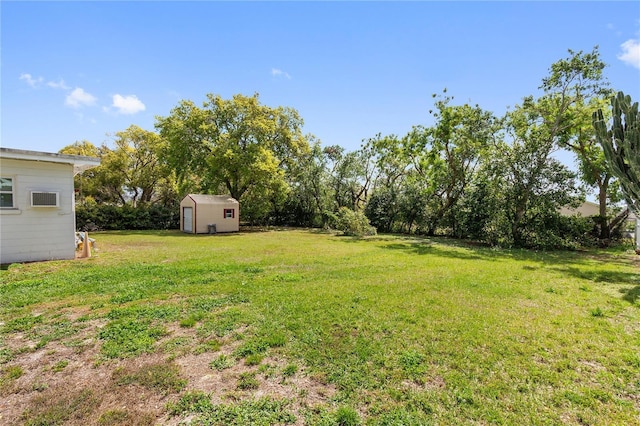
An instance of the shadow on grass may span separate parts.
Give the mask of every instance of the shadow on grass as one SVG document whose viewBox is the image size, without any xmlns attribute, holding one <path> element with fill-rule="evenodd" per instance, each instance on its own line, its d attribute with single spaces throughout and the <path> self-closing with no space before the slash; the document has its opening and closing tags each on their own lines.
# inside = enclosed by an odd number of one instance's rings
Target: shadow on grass
<svg viewBox="0 0 640 426">
<path fill-rule="evenodd" d="M 594 261 L 623 266 L 629 266 L 628 259 L 615 254 L 593 250 L 551 250 L 547 251 L 521 248 L 499 248 L 471 241 L 440 237 L 427 237 L 394 235 L 395 241 L 381 247 L 387 249 L 400 250 L 419 255 L 431 254 L 464 259 L 489 260 L 505 260 L 524 261 L 537 263 L 541 267 L 554 267 L 561 272 L 568 265 L 585 265 Z M 533 270 L 538 268 L 528 265 L 523 268 Z M 376 240 L 376 238 L 367 237 L 368 240 Z M 355 238 L 353 242 L 361 240 Z"/>
<path fill-rule="evenodd" d="M 622 298 L 632 304 L 636 304 L 636 302 L 640 302 L 640 285 L 630 288 L 628 288 L 620 289 L 620 293 L 624 294 L 623 295 Z"/>
<path fill-rule="evenodd" d="M 495 261 L 508 260 L 534 263 L 521 265 L 522 269 L 532 271 L 542 268 L 549 269 L 566 276 L 599 283 L 625 285 L 632 285 L 633 287 L 620 290 L 623 295 L 623 299 L 633 304 L 640 302 L 640 273 L 618 270 L 612 270 L 593 269 L 594 263 L 601 263 L 609 265 L 620 265 L 621 269 L 630 265 L 629 259 L 616 254 L 593 250 L 577 251 L 539 251 L 523 249 L 497 249 L 467 241 L 436 237 L 430 237 L 400 236 L 396 235 L 394 239 L 390 241 L 386 238 L 367 237 L 371 241 L 383 241 L 380 247 L 386 250 L 396 250 L 420 256 L 428 255 L 466 260 L 474 260 Z M 363 239 L 351 238 L 343 241 L 357 242 Z"/>
<path fill-rule="evenodd" d="M 428 254 L 459 259 L 496 261 L 501 260 L 527 261 L 537 263 L 544 267 L 551 265 L 583 264 L 586 260 L 580 253 L 571 251 L 539 251 L 524 249 L 509 249 L 495 248 L 488 245 L 470 241 L 439 237 L 410 237 L 396 236 L 396 241 L 400 238 L 401 242 L 392 242 L 381 247 L 392 250 L 403 250 L 409 253 L 420 255 Z M 527 265 L 526 269 L 534 270 L 538 268 Z"/>
<path fill-rule="evenodd" d="M 465 260 L 496 260 L 496 256 L 489 256 L 483 253 L 471 251 L 461 251 L 443 248 L 430 242 L 411 243 L 392 243 L 381 246 L 383 248 L 389 250 L 397 250 L 419 255 L 430 255 L 460 259 Z"/>
<path fill-rule="evenodd" d="M 571 267 L 554 267 L 552 269 L 562 273 L 565 273 L 573 277 L 600 283 L 617 284 L 634 284 L 639 286 L 636 288 L 636 292 L 640 292 L 640 274 L 632 272 L 612 271 L 604 271 L 600 270 L 596 271 L 586 271 Z"/>
</svg>

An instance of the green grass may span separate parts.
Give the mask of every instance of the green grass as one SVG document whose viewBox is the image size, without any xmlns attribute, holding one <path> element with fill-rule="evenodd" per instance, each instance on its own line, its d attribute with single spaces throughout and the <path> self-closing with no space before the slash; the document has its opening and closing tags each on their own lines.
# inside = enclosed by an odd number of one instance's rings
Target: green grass
<svg viewBox="0 0 640 426">
<path fill-rule="evenodd" d="M 233 424 L 254 416 L 265 424 L 293 422 L 292 416 L 312 424 L 635 424 L 640 417 L 640 277 L 637 258 L 628 251 L 590 252 L 534 252 L 469 246 L 449 240 L 386 236 L 358 239 L 302 230 L 291 230 L 197 237 L 175 232 L 131 232 L 93 233 L 101 250 L 88 260 L 13 265 L 0 273 L 0 366 L 20 364 L 20 350 L 2 343 L 23 335 L 44 350 L 55 341 L 65 342 L 87 328 L 87 320 L 60 317 L 60 309 L 81 310 L 105 325 L 95 332 L 104 359 L 126 359 L 149 353 L 170 353 L 175 359 L 186 354 L 210 354 L 212 372 L 239 365 L 246 369 L 238 388 L 249 394 L 260 385 L 254 367 L 271 356 L 285 360 L 279 369 L 285 377 L 308 377 L 333 390 L 322 404 L 291 411 L 295 401 L 240 399 L 215 405 L 198 393 L 184 394 L 186 401 L 171 408 L 177 416 L 195 412 L 201 424 Z M 226 355 L 217 352 L 227 345 Z M 178 329 L 181 337 L 171 336 Z"/>
</svg>

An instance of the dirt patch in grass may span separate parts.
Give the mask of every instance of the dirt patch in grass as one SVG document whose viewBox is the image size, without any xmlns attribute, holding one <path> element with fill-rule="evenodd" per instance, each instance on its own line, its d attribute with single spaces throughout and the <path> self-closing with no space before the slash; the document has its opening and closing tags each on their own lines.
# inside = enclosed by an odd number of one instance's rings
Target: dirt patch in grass
<svg viewBox="0 0 640 426">
<path fill-rule="evenodd" d="M 167 414 L 167 403 L 176 401 L 184 392 L 195 391 L 208 393 L 213 404 L 231 404 L 264 398 L 289 401 L 289 408 L 299 422 L 303 421 L 302 411 L 309 407 L 327 404 L 336 391 L 334 387 L 316 379 L 281 355 L 266 353 L 256 361 L 238 357 L 233 353 L 243 342 L 237 335 L 247 330 L 241 329 L 224 337 L 210 350 L 204 350 L 206 339 L 198 335 L 196 327 L 190 328 L 168 325 L 168 335 L 156 342 L 154 352 L 124 359 L 105 359 L 101 352 L 102 341 L 98 339 L 99 330 L 107 323 L 106 319 L 94 319 L 77 322 L 87 311 L 81 310 L 65 309 L 63 318 L 81 326 L 75 334 L 39 345 L 27 332 L 7 333 L 2 343 L 14 353 L 11 360 L 0 367 L 4 370 L 21 370 L 21 374 L 12 379 L 0 397 L 0 424 L 22 424 L 30 422 L 34 424 L 97 425 L 128 425 L 177 424 L 189 417 L 172 417 Z M 218 369 L 212 366 L 212 362 L 222 356 L 228 357 L 228 367 Z M 252 385 L 243 389 L 240 381 L 250 377 Z M 166 351 L 168 341 L 179 347 Z"/>
</svg>

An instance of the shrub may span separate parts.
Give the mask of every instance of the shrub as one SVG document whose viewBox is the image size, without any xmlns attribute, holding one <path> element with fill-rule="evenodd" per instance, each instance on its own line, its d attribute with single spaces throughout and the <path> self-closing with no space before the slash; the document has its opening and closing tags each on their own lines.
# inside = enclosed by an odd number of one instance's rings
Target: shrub
<svg viewBox="0 0 640 426">
<path fill-rule="evenodd" d="M 338 231 L 342 231 L 344 235 L 360 237 L 370 235 L 376 235 L 376 229 L 370 225 L 369 221 L 365 214 L 359 211 L 354 211 L 346 207 L 341 207 L 331 220 L 331 226 Z"/>
</svg>

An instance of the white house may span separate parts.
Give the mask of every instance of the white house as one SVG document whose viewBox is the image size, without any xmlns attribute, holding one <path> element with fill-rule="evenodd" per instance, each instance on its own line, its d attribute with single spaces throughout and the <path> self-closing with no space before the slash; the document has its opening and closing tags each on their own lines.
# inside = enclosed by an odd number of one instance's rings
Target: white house
<svg viewBox="0 0 640 426">
<path fill-rule="evenodd" d="M 201 233 L 235 232 L 239 231 L 239 202 L 230 196 L 197 194 L 189 194 L 183 198 L 180 204 L 180 215 L 181 229 L 183 232 L 196 234 Z"/>
<path fill-rule="evenodd" d="M 0 148 L 0 264 L 60 259 L 73 259 L 75 255 L 75 212 L 74 179 L 75 174 L 99 165 L 101 161 L 97 158 L 4 148 Z"/>
</svg>

